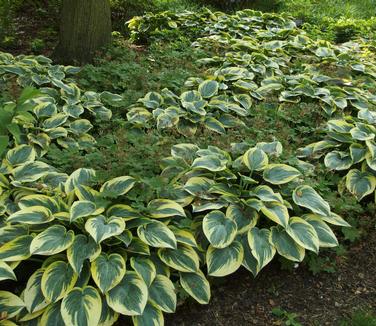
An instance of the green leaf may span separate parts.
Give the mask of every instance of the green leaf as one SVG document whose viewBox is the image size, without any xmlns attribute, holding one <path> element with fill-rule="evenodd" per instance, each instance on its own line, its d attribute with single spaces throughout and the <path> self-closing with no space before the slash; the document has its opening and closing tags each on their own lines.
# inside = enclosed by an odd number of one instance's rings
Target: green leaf
<svg viewBox="0 0 376 326">
<path fill-rule="evenodd" d="M 137 233 L 140 239 L 147 244 L 153 247 L 160 248 L 171 248 L 176 249 L 177 243 L 174 233 L 162 222 L 156 221 L 151 220 L 151 221 L 144 225 L 138 226 Z"/>
<path fill-rule="evenodd" d="M 264 180 L 270 183 L 277 185 L 284 184 L 289 182 L 301 175 L 300 172 L 296 169 L 290 166 L 283 164 L 270 164 L 264 169 L 263 176 Z"/>
<path fill-rule="evenodd" d="M 149 288 L 149 301 L 158 308 L 164 312 L 171 313 L 175 312 L 177 300 L 175 289 L 174 285 L 169 278 L 163 275 L 157 275 Z"/>
<path fill-rule="evenodd" d="M 271 230 L 271 239 L 270 237 L 272 243 L 275 247 L 279 255 L 284 257 L 289 260 L 300 262 L 304 259 L 305 253 L 305 249 L 295 242 L 285 230 L 278 227 L 272 227 Z"/>
<path fill-rule="evenodd" d="M 211 199 L 212 197 L 213 196 L 208 193 L 211 188 L 215 183 L 214 181 L 208 178 L 202 177 L 193 177 L 189 179 L 188 180 L 184 186 L 184 190 L 193 195 L 200 198 L 207 199 Z"/>
<path fill-rule="evenodd" d="M 102 292 L 105 293 L 116 286 L 123 278 L 126 272 L 126 265 L 124 260 L 122 256 L 118 254 L 114 253 L 109 255 L 103 252 L 91 263 L 91 274 L 94 281 Z"/>
<path fill-rule="evenodd" d="M 208 275 L 216 277 L 221 277 L 226 276 L 235 272 L 241 265 L 243 261 L 244 255 L 244 251 L 240 242 L 234 241 L 227 247 L 222 249 L 214 248 L 213 246 L 209 246 L 206 256 L 206 261 L 208 268 Z"/>
<path fill-rule="evenodd" d="M 292 197 L 294 202 L 299 206 L 307 208 L 313 212 L 320 215 L 329 216 L 331 213 L 330 206 L 312 187 L 304 185 L 305 186 L 300 186 L 296 188 L 293 192 Z"/>
<path fill-rule="evenodd" d="M 292 217 L 289 222 L 289 224 L 286 230 L 289 235 L 301 246 L 306 249 L 310 250 L 318 254 L 319 248 L 319 239 L 314 227 L 310 224 L 301 218 L 297 217 Z"/>
<path fill-rule="evenodd" d="M 71 230 L 67 231 L 65 227 L 61 225 L 55 225 L 48 228 L 42 232 L 37 235 L 32 241 L 30 245 L 30 252 L 33 254 L 50 256 L 56 254 L 65 250 L 70 247 L 73 243 L 74 239 L 74 232 Z"/>
<path fill-rule="evenodd" d="M 48 301 L 53 303 L 58 301 L 65 296 L 65 294 L 73 288 L 78 278 L 78 276 L 69 264 L 63 261 L 56 261 L 49 265 L 44 271 L 41 282 L 41 287 L 43 294 Z"/>
<path fill-rule="evenodd" d="M 139 276 L 134 272 L 127 272 L 121 282 L 107 293 L 106 297 L 108 305 L 115 311 L 121 314 L 129 316 L 141 315 L 145 308 L 147 302 L 148 296 L 148 289 L 145 283 L 140 276 Z"/>
<path fill-rule="evenodd" d="M 193 273 L 179 273 L 180 277 L 180 283 L 184 290 L 192 297 L 201 304 L 208 304 L 210 300 L 211 294 L 210 285 L 204 274 L 200 271 Z"/>
<path fill-rule="evenodd" d="M 103 196 L 116 198 L 117 197 L 125 194 L 132 189 L 136 182 L 137 181 L 133 178 L 128 176 L 121 176 L 123 177 L 118 177 L 110 180 L 103 184 L 100 190 Z"/>
<path fill-rule="evenodd" d="M 205 235 L 211 244 L 215 248 L 224 248 L 231 244 L 234 240 L 237 233 L 237 226 L 235 222 L 220 211 L 216 210 L 212 211 L 204 217 L 202 227 Z"/>
<path fill-rule="evenodd" d="M 98 292 L 93 286 L 87 286 L 83 288 L 75 288 L 71 290 L 63 300 L 61 306 L 61 314 L 64 321 L 66 325 L 79 326 L 89 326 L 98 324 L 101 316 L 101 309 L 102 307 L 101 298 Z"/>
<path fill-rule="evenodd" d="M 376 187 L 376 177 L 368 172 L 362 172 L 356 169 L 351 169 L 346 177 L 346 186 L 349 191 L 360 201 L 366 196 L 373 193 Z"/>
<path fill-rule="evenodd" d="M 191 247 L 180 243 L 176 249 L 162 248 L 158 250 L 158 255 L 161 260 L 167 265 L 179 271 L 184 272 L 194 272 L 198 271 L 199 267 L 199 259 L 198 255 L 195 250 Z"/>
<path fill-rule="evenodd" d="M 248 232 L 248 244 L 251 249 L 253 257 L 257 260 L 258 264 L 256 265 L 258 266 L 257 270 L 259 271 L 269 263 L 273 258 L 276 252 L 276 249 L 270 241 L 270 231 L 267 229 L 259 229 L 255 227 Z"/>
<path fill-rule="evenodd" d="M 96 210 L 96 206 L 95 203 L 88 201 L 77 201 L 72 204 L 72 205 L 70 209 L 70 221 L 73 222 L 78 219 L 83 217 L 87 217 L 88 216 L 93 215 Z"/>
<path fill-rule="evenodd" d="M 92 218 L 88 219 L 85 224 L 85 229 L 92 237 L 97 243 L 99 243 L 106 239 L 119 235 L 125 230 L 125 223 L 123 219 L 119 217 L 115 217 L 107 218 L 102 215 Z"/>
</svg>

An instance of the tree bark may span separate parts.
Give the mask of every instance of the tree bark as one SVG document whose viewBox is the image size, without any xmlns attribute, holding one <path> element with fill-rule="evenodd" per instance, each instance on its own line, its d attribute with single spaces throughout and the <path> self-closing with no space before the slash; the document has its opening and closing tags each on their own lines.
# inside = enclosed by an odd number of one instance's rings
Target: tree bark
<svg viewBox="0 0 376 326">
<path fill-rule="evenodd" d="M 82 64 L 91 62 L 94 56 L 96 51 L 110 43 L 112 30 L 111 21 L 111 10 L 109 0 L 63 0 L 61 15 L 60 32 L 59 43 L 55 50 L 54 55 L 55 59 L 61 63 L 67 64 L 75 63 Z"/>
</svg>

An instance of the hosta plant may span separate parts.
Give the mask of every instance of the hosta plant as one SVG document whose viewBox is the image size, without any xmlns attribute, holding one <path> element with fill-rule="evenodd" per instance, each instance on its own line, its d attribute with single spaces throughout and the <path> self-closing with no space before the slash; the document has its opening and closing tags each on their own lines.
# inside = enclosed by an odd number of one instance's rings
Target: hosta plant
<svg viewBox="0 0 376 326">
<path fill-rule="evenodd" d="M 163 312 L 171 313 L 175 311 L 177 300 L 177 284 L 200 303 L 208 303 L 210 296 L 209 283 L 200 269 L 201 261 L 194 236 L 188 226 L 186 213 L 180 204 L 168 199 L 156 198 L 143 207 L 136 205 L 127 197 L 127 193 L 136 185 L 136 179 L 127 176 L 111 179 L 99 187 L 92 183 L 95 171 L 83 168 L 76 171 L 70 175 L 58 174 L 52 167 L 34 160 L 33 148 L 24 146 L 8 152 L 1 176 L 0 259 L 0 282 L 8 281 L 7 291 L 0 291 L 0 296 L 1 324 L 12 325 L 11 320 L 21 325 L 112 325 L 120 315 L 132 316 L 135 325 L 163 325 Z M 21 279 L 18 283 L 14 283 L 19 275 Z M 30 273 L 28 280 L 21 280 Z M 26 268 L 29 273 L 22 273 Z"/>
<path fill-rule="evenodd" d="M 353 194 L 359 201 L 370 195 L 374 196 L 376 200 L 376 111 L 364 109 L 358 112 L 358 118 L 347 116 L 342 119 L 336 119 L 328 121 L 323 139 L 317 142 L 300 149 L 299 154 L 300 157 L 319 158 L 325 155 L 324 160 L 325 165 L 328 169 L 345 174 L 344 181 L 347 190 Z"/>
<path fill-rule="evenodd" d="M 281 163 L 273 163 L 274 158 L 282 152 L 282 145 L 278 142 L 260 143 L 253 147 L 245 143 L 234 144 L 232 154 L 211 145 L 206 149 L 201 149 L 193 144 L 181 144 L 173 146 L 170 157 L 165 159 L 162 175 L 169 178 L 177 189 L 172 199 L 189 208 L 199 248 L 205 252 L 208 275 L 217 277 L 229 275 L 237 270 L 242 265 L 248 269 L 255 275 L 271 261 L 276 253 L 292 261 L 302 262 L 306 250 L 318 253 L 320 247 L 333 247 L 337 245 L 337 239 L 328 224 L 349 226 L 341 217 L 331 211 L 329 204 L 310 186 L 304 183 L 303 175 L 297 168 Z"/>
</svg>

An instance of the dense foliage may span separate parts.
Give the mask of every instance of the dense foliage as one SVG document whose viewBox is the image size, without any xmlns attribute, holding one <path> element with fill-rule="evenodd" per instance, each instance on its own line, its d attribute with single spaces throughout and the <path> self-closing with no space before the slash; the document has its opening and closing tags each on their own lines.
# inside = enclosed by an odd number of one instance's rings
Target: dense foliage
<svg viewBox="0 0 376 326">
<path fill-rule="evenodd" d="M 84 166 L 67 175 L 45 159 L 52 147 L 85 149 L 96 146 L 93 131 L 112 118 L 111 110 L 125 101 L 122 97 L 108 92 L 85 92 L 71 79 L 77 71 L 74 67 L 55 66 L 44 56 L 13 56 L 0 52 L 0 87 L 13 97 L 0 99 L 3 109 L 0 118 L 1 159 L 0 178 L 0 280 L 8 283 L 11 291 L 0 291 L 1 324 L 82 325 L 112 325 L 122 315 L 131 317 L 135 325 L 163 325 L 163 313 L 175 312 L 179 294 L 189 295 L 203 305 L 210 301 L 210 278 L 230 275 L 243 266 L 256 276 L 277 254 L 292 262 L 302 262 L 307 250 L 318 254 L 320 248 L 336 247 L 339 242 L 330 226 L 350 226 L 330 206 L 311 179 L 312 165 L 296 158 L 321 155 L 328 149 L 334 150 L 325 157 L 326 167 L 339 171 L 351 169 L 346 178 L 347 187 L 359 200 L 375 191 L 375 105 L 376 69 L 373 48 L 362 40 L 339 45 L 309 37 L 291 17 L 247 10 L 228 15 L 207 10 L 199 13 L 186 12 L 180 13 L 166 12 L 133 18 L 129 24 L 133 40 L 161 42 L 181 33 L 198 48 L 204 48 L 213 55 L 199 61 L 206 69 L 203 78 L 191 77 L 175 92 L 165 89 L 159 92 L 149 92 L 127 110 L 125 125 L 136 131 L 155 128 L 172 135 L 176 131 L 190 139 L 201 128 L 221 134 L 232 128 L 248 128 L 254 110 L 269 98 L 274 98 L 282 110 L 301 103 L 323 109 L 319 111 L 328 120 L 326 134 L 314 136 L 318 142 L 304 148 L 288 162 L 283 155 L 281 142 L 233 143 L 230 150 L 214 145 L 201 147 L 188 141 L 172 146 L 171 155 L 163 160 L 159 177 L 165 181 L 164 187 L 159 188 L 132 175 L 121 176 L 99 183 L 93 170 Z M 29 273 L 17 279 L 21 266 L 27 266 Z M 151 199 L 141 195 L 147 187 L 153 188 Z"/>
</svg>

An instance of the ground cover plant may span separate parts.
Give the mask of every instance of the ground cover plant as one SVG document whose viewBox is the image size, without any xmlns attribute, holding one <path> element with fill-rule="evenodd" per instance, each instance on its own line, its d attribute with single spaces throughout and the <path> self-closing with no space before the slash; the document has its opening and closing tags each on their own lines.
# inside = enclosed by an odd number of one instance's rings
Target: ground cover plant
<svg viewBox="0 0 376 326">
<path fill-rule="evenodd" d="M 313 38 L 297 26 L 292 17 L 247 10 L 229 14 L 206 10 L 201 12 L 166 12 L 137 17 L 129 22 L 132 40 L 139 45 L 150 41 L 168 45 L 168 38 L 184 34 L 180 46 L 191 43 L 205 55 L 197 59 L 202 68 L 200 76 L 192 75 L 183 83 L 147 92 L 125 110 L 124 105 L 129 100 L 98 83 L 88 92 L 91 75 L 79 74 L 75 67 L 53 65 L 47 57 L 0 54 L 1 104 L 4 109 L 1 114 L 0 221 L 0 279 L 5 286 L 0 292 L 1 324 L 113 325 L 121 315 L 130 318 L 135 325 L 164 325 L 164 313 L 173 313 L 179 301 L 189 296 L 201 304 L 209 303 L 211 295 L 210 280 L 235 273 L 242 265 L 256 277 L 277 255 L 298 264 L 308 252 L 317 254 L 321 248 L 337 247 L 336 231 L 351 226 L 338 213 L 335 202 L 347 194 L 335 190 L 344 170 L 350 170 L 346 178 L 347 189 L 360 200 L 375 191 L 375 84 L 376 71 L 373 47 L 363 39 L 339 45 Z M 108 158 L 101 158 L 112 137 L 132 145 L 135 149 L 114 147 L 116 151 L 141 151 L 137 159 L 146 160 L 142 155 L 160 155 L 165 158 L 137 170 L 128 162 L 122 172 L 100 171 L 100 179 L 93 169 Z M 275 135 L 283 136 L 283 130 L 276 129 L 271 136 L 261 132 L 256 124 L 269 120 L 270 126 L 281 120 L 296 127 L 284 140 L 273 139 Z M 325 156 L 325 166 L 340 173 L 329 180 L 318 180 L 318 160 L 304 161 L 300 159 L 319 157 L 329 150 L 333 150 Z M 76 159 L 88 156 L 87 165 L 74 169 L 59 161 L 63 154 Z M 147 136 L 156 139 L 154 149 L 142 147 Z M 22 274 L 22 266 L 28 266 L 30 272 Z M 321 130 L 321 123 L 328 126 L 324 134 Z M 105 128 L 116 132 L 103 135 Z M 284 153 L 282 143 L 289 146 Z"/>
</svg>

